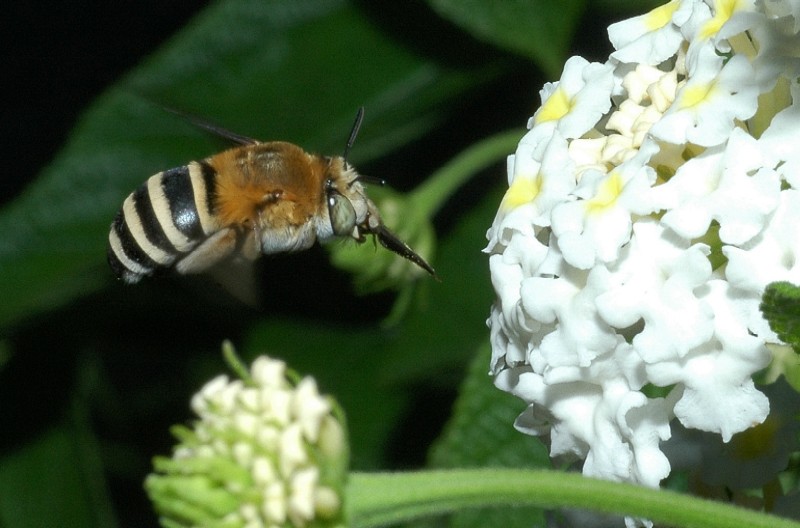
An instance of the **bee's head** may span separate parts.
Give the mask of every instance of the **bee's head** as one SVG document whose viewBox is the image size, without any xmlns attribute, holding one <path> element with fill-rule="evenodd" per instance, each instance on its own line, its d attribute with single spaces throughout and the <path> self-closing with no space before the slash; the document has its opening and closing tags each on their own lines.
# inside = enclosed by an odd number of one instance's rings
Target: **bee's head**
<svg viewBox="0 0 800 528">
<path fill-rule="evenodd" d="M 323 183 L 324 187 L 324 196 L 326 203 L 330 227 L 334 236 L 351 236 L 359 241 L 363 239 L 363 235 L 359 226 L 370 222 L 370 217 L 375 216 L 371 223 L 380 222 L 375 206 L 367 197 L 361 182 L 367 179 L 360 175 L 346 159 L 354 143 L 364 117 L 364 108 L 360 107 L 358 111 L 342 155 L 328 158 L 327 173 Z"/>
<path fill-rule="evenodd" d="M 384 226 L 376 206 L 367 196 L 362 183 L 376 183 L 382 186 L 385 182 L 381 179 L 361 175 L 347 162 L 347 157 L 356 137 L 363 118 L 364 111 L 362 106 L 358 112 L 342 156 L 329 158 L 327 174 L 323 184 L 329 225 L 322 226 L 334 236 L 349 236 L 362 243 L 368 234 L 373 234 L 384 247 L 416 264 L 436 278 L 436 273 L 430 265 L 392 232 Z"/>
<path fill-rule="evenodd" d="M 369 208 L 368 200 L 365 195 L 362 186 L 353 178 L 347 178 L 349 172 L 358 177 L 353 169 L 335 172 L 329 172 L 329 176 L 324 180 L 324 193 L 330 225 L 334 236 L 352 236 L 358 239 L 358 231 L 356 226 L 366 218 Z M 341 158 L 334 160 L 342 164 L 346 162 Z"/>
</svg>

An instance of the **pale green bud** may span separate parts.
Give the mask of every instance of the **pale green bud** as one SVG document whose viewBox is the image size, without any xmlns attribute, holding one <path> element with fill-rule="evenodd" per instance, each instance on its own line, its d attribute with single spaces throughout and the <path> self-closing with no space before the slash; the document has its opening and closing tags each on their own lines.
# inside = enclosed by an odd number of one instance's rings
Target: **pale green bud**
<svg viewBox="0 0 800 528">
<path fill-rule="evenodd" d="M 229 380 L 227 376 L 219 376 L 208 383 L 192 398 L 192 408 L 200 418 L 191 428 L 176 426 L 172 431 L 180 442 L 174 449 L 172 458 L 158 457 L 154 460 L 155 472 L 146 479 L 145 486 L 161 518 L 162 525 L 169 527 L 269 527 L 273 526 L 314 527 L 340 526 L 344 525 L 342 496 L 348 465 L 348 448 L 345 429 L 335 404 L 318 393 L 315 381 L 310 376 L 293 383 L 287 378 L 286 365 L 262 355 L 254 361 L 246 379 Z"/>
</svg>

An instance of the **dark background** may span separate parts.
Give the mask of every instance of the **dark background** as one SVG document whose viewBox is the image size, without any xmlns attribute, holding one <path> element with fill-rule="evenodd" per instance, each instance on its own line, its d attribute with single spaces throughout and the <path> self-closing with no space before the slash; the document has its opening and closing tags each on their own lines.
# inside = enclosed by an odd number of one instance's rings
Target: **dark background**
<svg viewBox="0 0 800 528">
<path fill-rule="evenodd" d="M 51 160 L 84 108 L 107 87 L 166 40 L 207 3 L 196 0 L 169 2 L 145 0 L 114 2 L 11 2 L 2 9 L 0 60 L 4 73 L 3 90 L 8 98 L 2 106 L 3 148 L 14 170 L 6 171 L 0 182 L 0 203 L 6 203 Z"/>
</svg>

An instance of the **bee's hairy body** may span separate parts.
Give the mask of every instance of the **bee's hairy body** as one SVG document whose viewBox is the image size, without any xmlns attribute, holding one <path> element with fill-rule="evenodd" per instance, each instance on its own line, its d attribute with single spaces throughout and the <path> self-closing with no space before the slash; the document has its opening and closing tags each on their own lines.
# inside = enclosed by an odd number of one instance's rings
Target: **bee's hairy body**
<svg viewBox="0 0 800 528">
<path fill-rule="evenodd" d="M 362 243 L 368 233 L 376 235 L 383 245 L 435 275 L 431 267 L 383 225 L 376 207 L 367 197 L 358 173 L 341 157 L 325 157 L 307 152 L 293 143 L 277 142 L 247 144 L 229 149 L 211 157 L 153 175 L 127 198 L 112 224 L 109 236 L 108 260 L 115 274 L 126 282 L 133 283 L 160 270 L 173 268 L 180 273 L 200 273 L 227 259 L 254 259 L 263 254 L 299 251 L 336 236 L 349 236 Z"/>
</svg>

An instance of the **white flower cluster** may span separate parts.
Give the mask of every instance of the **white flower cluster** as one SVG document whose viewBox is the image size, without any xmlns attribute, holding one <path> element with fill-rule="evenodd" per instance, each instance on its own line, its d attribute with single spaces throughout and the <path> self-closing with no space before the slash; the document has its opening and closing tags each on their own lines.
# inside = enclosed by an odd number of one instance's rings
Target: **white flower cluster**
<svg viewBox="0 0 800 528">
<path fill-rule="evenodd" d="M 765 420 L 770 402 L 755 386 L 751 377 L 771 361 L 767 344 L 778 342 L 757 309 L 766 284 L 777 280 L 800 281 L 800 0 L 675 0 L 644 15 L 612 25 L 608 34 L 616 50 L 603 65 L 575 57 L 568 60 L 560 80 L 541 89 L 542 105 L 529 121 L 529 130 L 508 162 L 508 188 L 488 235 L 491 277 L 498 298 L 491 311 L 492 372 L 498 387 L 519 396 L 530 405 L 515 422 L 520 431 L 549 437 L 551 455 L 583 460 L 584 475 L 657 487 L 671 469 L 660 444 L 671 436 L 670 421 L 676 419 L 686 428 L 718 433 L 727 442 L 731 436 Z"/>
<path fill-rule="evenodd" d="M 192 407 L 200 419 L 192 428 L 176 431 L 183 441 L 175 449 L 166 476 L 150 476 L 150 488 L 177 490 L 178 497 L 169 496 L 156 505 L 177 525 L 209 525 L 253 527 L 294 526 L 337 526 L 342 516 L 341 494 L 347 461 L 347 451 L 344 429 L 333 416 L 331 403 L 319 394 L 314 378 L 303 378 L 296 386 L 287 381 L 285 363 L 261 355 L 251 366 L 250 380 L 230 380 L 225 376 L 219 376 L 208 383 L 193 397 Z M 204 511 L 192 517 L 186 518 L 182 512 L 197 510 L 200 502 Z M 202 489 L 203 493 L 192 494 L 194 489 Z M 159 477 L 166 483 L 158 487 Z M 170 478 L 176 479 L 170 487 Z"/>
</svg>

